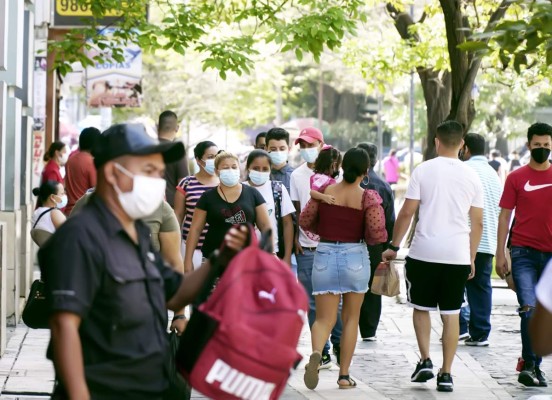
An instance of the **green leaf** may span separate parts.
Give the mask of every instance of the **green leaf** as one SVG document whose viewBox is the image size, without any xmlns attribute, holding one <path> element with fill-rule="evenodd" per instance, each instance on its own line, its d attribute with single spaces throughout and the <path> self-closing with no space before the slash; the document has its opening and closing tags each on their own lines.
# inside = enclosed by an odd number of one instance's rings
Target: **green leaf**
<svg viewBox="0 0 552 400">
<path fill-rule="evenodd" d="M 485 43 L 480 41 L 467 41 L 463 43 L 462 43 L 457 46 L 460 50 L 472 52 L 484 50 L 488 50 L 489 49 L 488 44 Z"/>
<path fill-rule="evenodd" d="M 295 55 L 298 61 L 302 61 L 303 57 L 303 52 L 298 48 L 296 48 L 295 53 Z"/>
</svg>

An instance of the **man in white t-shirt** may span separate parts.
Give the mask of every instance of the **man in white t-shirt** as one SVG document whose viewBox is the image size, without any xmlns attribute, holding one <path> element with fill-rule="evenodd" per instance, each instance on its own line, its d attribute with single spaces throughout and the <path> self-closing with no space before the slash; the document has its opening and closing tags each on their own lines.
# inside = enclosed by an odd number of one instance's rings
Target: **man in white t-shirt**
<svg viewBox="0 0 552 400">
<path fill-rule="evenodd" d="M 323 145 L 324 141 L 321 131 L 313 127 L 309 127 L 302 130 L 295 144 L 300 146 L 300 152 L 302 157 L 306 162 L 292 172 L 290 181 L 290 195 L 298 217 L 310 199 L 310 179 L 313 174 L 314 164 Z M 312 284 L 312 272 L 315 252 L 318 245 L 318 239 L 304 232 L 297 223 L 295 243 L 298 279 L 304 287 L 309 297 L 309 311 L 308 315 L 309 327 L 314 323 L 316 315 Z M 330 337 L 339 364 L 340 342 L 342 327 L 340 314 Z M 321 364 L 320 368 L 331 368 L 331 358 L 329 354 L 329 343 L 325 344 L 323 351 Z"/>
<path fill-rule="evenodd" d="M 540 356 L 544 356 L 552 354 L 552 270 L 552 259 L 545 269 L 536 287 L 537 304 L 530 322 L 531 345 L 534 352 Z"/>
<path fill-rule="evenodd" d="M 443 322 L 443 363 L 437 377 L 437 391 L 453 391 L 451 369 L 459 338 L 459 315 L 467 279 L 473 278 L 475 270 L 474 262 L 483 230 L 483 187 L 475 171 L 458 159 L 458 153 L 463 144 L 463 128 L 457 121 L 446 121 L 438 126 L 435 144 L 438 157 L 423 163 L 416 168 L 411 177 L 404 204 L 396 220 L 392 240 L 382 258 L 386 261 L 395 259 L 401 243 L 419 206 L 419 218 L 405 266 L 408 302 L 414 308 L 413 321 L 421 357 L 411 378 L 411 382 L 425 382 L 434 377 L 429 351 L 431 327 L 429 312 L 439 309 Z"/>
</svg>

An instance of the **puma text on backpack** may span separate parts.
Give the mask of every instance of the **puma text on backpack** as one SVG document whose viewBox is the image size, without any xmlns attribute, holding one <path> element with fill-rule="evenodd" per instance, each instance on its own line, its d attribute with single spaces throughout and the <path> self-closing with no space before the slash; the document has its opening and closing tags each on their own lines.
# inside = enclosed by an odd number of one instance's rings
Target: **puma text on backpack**
<svg viewBox="0 0 552 400">
<path fill-rule="evenodd" d="M 277 399 L 284 390 L 292 368 L 296 367 L 301 358 L 296 349 L 307 311 L 307 296 L 288 266 L 273 255 L 259 248 L 255 234 L 251 235 L 251 244 L 233 257 L 209 298 L 195 309 L 181 340 L 177 358 L 180 371 L 194 389 L 213 399 L 234 399 L 267 400 Z"/>
</svg>

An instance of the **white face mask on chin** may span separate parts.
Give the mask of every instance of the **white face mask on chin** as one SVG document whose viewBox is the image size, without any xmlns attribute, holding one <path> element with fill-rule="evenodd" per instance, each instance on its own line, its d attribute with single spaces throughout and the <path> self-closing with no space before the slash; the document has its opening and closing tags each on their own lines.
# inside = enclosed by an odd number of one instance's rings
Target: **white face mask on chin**
<svg viewBox="0 0 552 400">
<path fill-rule="evenodd" d="M 134 220 L 140 219 L 152 215 L 162 203 L 165 195 L 166 181 L 161 178 L 155 178 L 138 175 L 133 174 L 116 162 L 115 167 L 129 177 L 133 179 L 133 189 L 129 192 L 122 192 L 118 186 L 114 183 L 114 188 L 118 195 L 118 199 L 123 209 L 128 216 Z"/>
</svg>

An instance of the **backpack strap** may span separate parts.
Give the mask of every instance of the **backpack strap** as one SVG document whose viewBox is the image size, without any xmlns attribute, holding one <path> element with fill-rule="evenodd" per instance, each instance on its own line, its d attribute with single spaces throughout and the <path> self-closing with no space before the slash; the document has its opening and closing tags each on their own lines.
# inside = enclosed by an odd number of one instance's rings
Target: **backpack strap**
<svg viewBox="0 0 552 400">
<path fill-rule="evenodd" d="M 53 208 L 50 208 L 41 213 L 35 222 L 32 228 L 33 229 L 35 229 L 36 226 L 42 217 L 46 214 L 50 212 L 55 209 L 55 207 L 51 207 Z"/>
<path fill-rule="evenodd" d="M 271 181 L 274 200 L 275 202 L 275 215 L 277 220 L 281 218 L 281 212 L 282 190 L 282 182 L 278 181 Z"/>
</svg>

